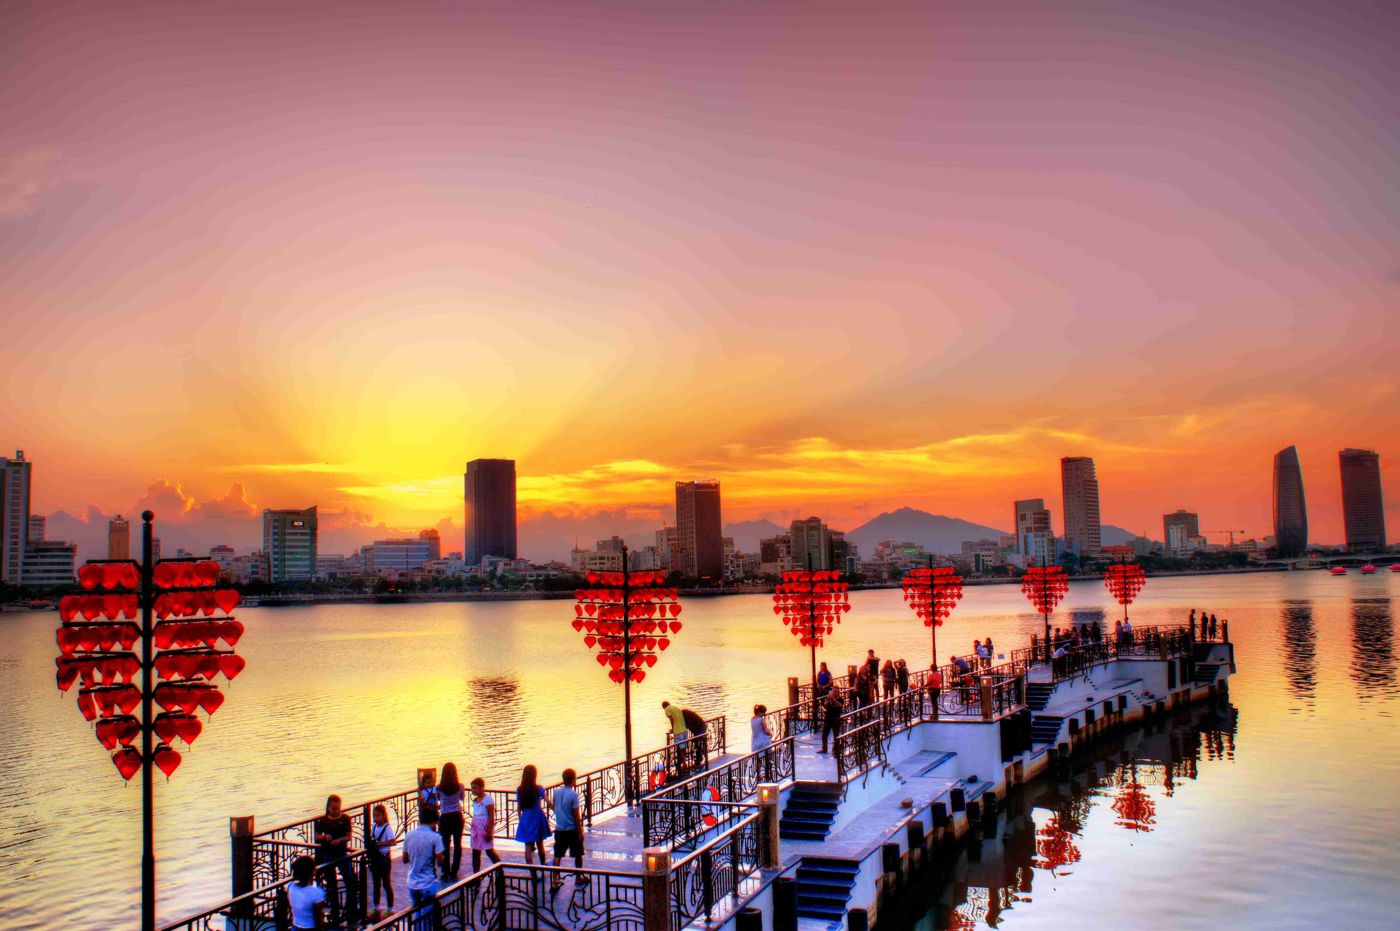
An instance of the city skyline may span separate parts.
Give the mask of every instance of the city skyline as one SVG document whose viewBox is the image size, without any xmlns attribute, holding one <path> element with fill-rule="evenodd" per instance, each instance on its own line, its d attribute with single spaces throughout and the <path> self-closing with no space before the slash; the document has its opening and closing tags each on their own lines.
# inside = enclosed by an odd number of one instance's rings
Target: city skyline
<svg viewBox="0 0 1400 931">
<path fill-rule="evenodd" d="M 664 509 L 676 476 L 718 478 L 732 519 L 822 516 L 839 528 L 905 504 L 1003 527 L 1008 500 L 1043 496 L 1059 514 L 1057 457 L 1092 455 L 1100 475 L 1103 519 L 1143 532 L 1185 502 L 1215 525 L 1263 535 L 1272 524 L 1268 460 L 1287 443 L 1314 465 L 1349 447 L 1384 449 L 1400 424 L 1400 384 L 1392 375 L 1397 292 L 1394 89 L 1400 68 L 1373 10 L 1339 8 L 1326 17 L 1269 3 L 1125 5 L 1110 43 L 1091 12 L 989 3 L 966 9 L 863 7 L 857 37 L 847 11 L 815 3 L 801 15 L 715 3 L 675 20 L 650 4 L 602 20 L 579 10 L 380 8 L 348 2 L 329 16 L 282 22 L 282 6 L 253 3 L 153 13 L 47 4 L 15 11 L 0 171 L 0 272 L 8 283 L 0 435 L 44 465 L 33 503 L 43 514 L 136 513 L 152 499 L 166 522 L 232 519 L 317 501 L 327 522 L 363 537 L 457 521 L 461 457 L 483 449 L 521 461 L 520 523 L 577 524 L 596 511 Z M 1316 541 L 1343 540 L 1339 483 L 1309 481 L 1309 523 Z M 217 48 L 219 67 L 188 75 L 189 48 Z M 1383 480 L 1396 488 L 1396 456 L 1387 456 Z"/>
</svg>

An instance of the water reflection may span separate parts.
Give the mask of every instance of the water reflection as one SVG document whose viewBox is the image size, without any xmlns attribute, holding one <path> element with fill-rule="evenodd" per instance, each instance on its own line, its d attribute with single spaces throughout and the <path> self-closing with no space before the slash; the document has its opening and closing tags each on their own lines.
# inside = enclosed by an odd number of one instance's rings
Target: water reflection
<svg viewBox="0 0 1400 931">
<path fill-rule="evenodd" d="M 1180 781 L 1198 779 L 1202 762 L 1232 760 L 1238 713 L 1229 703 L 1215 709 L 1196 708 L 1166 722 L 1156 723 L 1114 739 L 1067 775 L 1040 780 L 1011 794 L 995 828 L 980 836 L 975 831 L 935 890 L 935 901 L 903 903 L 920 929 L 959 929 L 1000 926 L 1005 912 L 1030 899 L 1036 881 L 1049 882 L 1071 875 L 1083 857 L 1082 840 L 1093 813 L 1106 807 L 1115 827 L 1132 832 L 1142 843 L 1151 839 L 1161 804 L 1172 797 Z"/>
<path fill-rule="evenodd" d="M 1316 691 L 1316 658 L 1317 642 L 1311 600 L 1290 600 L 1283 602 L 1281 611 L 1285 685 L 1289 695 L 1302 702 L 1309 711 L 1313 710 Z M 1297 712 L 1296 708 L 1290 708 L 1290 712 Z"/>
<path fill-rule="evenodd" d="M 1391 601 L 1385 598 L 1357 598 L 1352 600 L 1353 656 L 1351 666 L 1351 676 L 1356 686 L 1359 698 L 1364 701 L 1393 694 L 1396 686 L 1396 662 L 1394 652 L 1394 636 Z"/>
<path fill-rule="evenodd" d="M 525 715 L 517 681 L 514 677 L 494 676 L 477 676 L 468 679 L 466 685 L 467 700 L 462 717 L 468 747 L 490 748 L 492 758 L 515 760 L 521 757 L 520 735 L 524 729 Z M 504 765 L 491 765 L 485 776 L 504 784 L 515 784 L 508 780 L 520 774 L 506 771 L 510 768 Z"/>
</svg>

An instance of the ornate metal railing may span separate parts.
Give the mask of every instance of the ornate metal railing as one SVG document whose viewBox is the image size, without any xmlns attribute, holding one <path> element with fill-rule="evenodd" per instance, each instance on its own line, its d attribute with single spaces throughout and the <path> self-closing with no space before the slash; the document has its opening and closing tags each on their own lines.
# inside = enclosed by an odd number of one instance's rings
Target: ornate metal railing
<svg viewBox="0 0 1400 931">
<path fill-rule="evenodd" d="M 665 788 L 645 798 L 642 803 L 643 836 L 646 847 L 662 846 L 683 850 L 715 825 L 706 825 L 703 816 L 692 803 L 740 803 L 748 801 L 756 794 L 758 784 L 769 782 L 782 784 L 795 778 L 795 739 L 789 736 L 764 749 Z"/>
<path fill-rule="evenodd" d="M 501 863 L 438 891 L 435 901 L 416 908 L 409 907 L 372 926 L 373 931 L 431 931 L 477 929 L 481 931 L 536 931 L 540 929 L 567 929 L 571 931 L 644 931 L 642 875 L 602 870 L 577 870 L 545 866 Z M 573 878 L 563 891 L 555 892 L 552 885 Z"/>
<path fill-rule="evenodd" d="M 160 931 L 232 931 L 236 929 L 291 929 L 291 918 L 284 888 L 292 881 L 289 877 L 260 888 L 210 909 L 162 926 Z M 363 906 L 368 862 L 364 851 L 353 851 L 349 857 L 351 870 L 355 879 L 353 888 L 337 875 L 331 877 L 336 864 L 319 867 L 316 882 L 328 890 L 328 914 L 338 918 L 349 915 L 352 891 L 355 900 Z M 292 859 L 308 851 L 298 850 Z"/>
<path fill-rule="evenodd" d="M 832 751 L 837 765 L 837 780 L 844 785 L 869 771 L 877 765 L 884 765 L 886 759 L 885 750 L 889 734 L 883 719 L 877 717 L 837 736 Z"/>
<path fill-rule="evenodd" d="M 726 753 L 727 731 L 724 715 L 708 720 L 705 734 L 678 746 L 673 744 L 579 775 L 576 783 L 586 824 L 592 825 L 593 820 L 627 803 L 629 777 L 634 800 L 642 797 L 660 785 L 670 784 L 698 769 L 704 769 L 712 757 Z M 256 833 L 252 841 L 254 885 L 268 886 L 289 877 L 290 862 L 307 848 L 314 848 L 314 826 L 318 815 Z M 352 818 L 351 848 L 363 848 L 371 826 L 373 806 L 385 804 L 400 841 L 418 824 L 419 791 L 412 789 L 343 808 Z M 495 814 L 494 834 L 499 838 L 513 838 L 520 814 L 514 789 L 487 789 L 487 794 L 493 799 Z M 549 803 L 555 784 L 544 788 L 546 817 L 553 818 Z"/>
<path fill-rule="evenodd" d="M 744 888 L 747 881 L 753 881 L 760 869 L 760 854 L 763 837 L 761 814 L 756 812 L 738 820 L 703 847 L 673 862 L 671 877 L 671 924 L 673 931 L 677 931 L 703 918 L 706 926 L 712 926 L 738 907 L 750 892 Z"/>
</svg>

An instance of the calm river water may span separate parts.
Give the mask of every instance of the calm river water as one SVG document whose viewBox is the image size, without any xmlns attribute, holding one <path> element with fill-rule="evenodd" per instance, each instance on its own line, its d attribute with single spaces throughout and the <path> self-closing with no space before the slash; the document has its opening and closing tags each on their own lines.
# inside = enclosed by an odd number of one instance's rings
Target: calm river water
<svg viewBox="0 0 1400 931">
<path fill-rule="evenodd" d="M 1192 606 L 1230 618 L 1239 664 L 1226 719 L 1152 735 L 1130 735 L 1075 787 L 1041 787 L 1020 796 L 998 839 L 966 854 L 937 908 L 910 917 L 924 927 L 1395 928 L 1400 906 L 1400 703 L 1394 623 L 1399 574 L 1339 577 L 1304 572 L 1151 580 L 1132 612 L 1137 625 L 1181 621 Z M 622 699 L 572 631 L 567 600 L 510 603 L 341 606 L 244 610 L 246 669 L 173 778 L 157 790 L 161 918 L 172 919 L 215 903 L 228 893 L 228 816 L 254 814 L 263 828 L 315 812 L 331 790 L 351 802 L 411 786 L 415 767 L 455 760 L 466 773 L 514 786 L 519 766 L 532 761 L 550 776 L 566 765 L 589 769 L 622 756 Z M 6 749 L 0 781 L 0 927 L 109 928 L 133 925 L 139 875 L 139 790 L 123 783 L 68 696 L 54 688 L 54 613 L 0 616 L 0 729 Z M 683 631 L 634 695 L 637 747 L 661 743 L 663 697 L 730 719 L 731 746 L 747 743 L 747 720 L 753 703 L 783 704 L 787 675 L 806 675 L 807 657 L 772 612 L 767 595 L 686 600 Z M 860 592 L 824 656 L 842 668 L 873 646 L 880 655 L 926 664 L 929 642 L 895 590 Z M 1002 653 L 1040 626 L 1015 586 L 972 587 L 940 636 L 940 653 L 965 652 L 973 637 L 991 635 Z M 1077 582 L 1057 617 L 1113 615 L 1102 585 Z M 1134 781 L 1134 808 L 1127 819 L 1113 805 Z M 1162 760 L 1177 759 L 1169 779 Z"/>
</svg>

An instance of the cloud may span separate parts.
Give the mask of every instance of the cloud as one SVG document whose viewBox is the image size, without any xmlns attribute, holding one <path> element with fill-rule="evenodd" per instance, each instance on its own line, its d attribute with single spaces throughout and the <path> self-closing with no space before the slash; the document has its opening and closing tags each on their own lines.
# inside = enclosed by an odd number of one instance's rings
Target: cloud
<svg viewBox="0 0 1400 931">
<path fill-rule="evenodd" d="M 31 148 L 0 157 L 0 218 L 11 218 L 25 215 L 35 209 L 38 195 L 49 183 L 60 152 L 56 150 L 45 148 Z"/>
<path fill-rule="evenodd" d="M 333 463 L 320 462 L 316 463 L 270 463 L 233 465 L 220 468 L 219 472 L 238 474 L 250 473 L 271 474 L 292 474 L 301 473 L 324 474 L 352 474 L 362 471 L 361 467 L 351 463 Z"/>
</svg>

